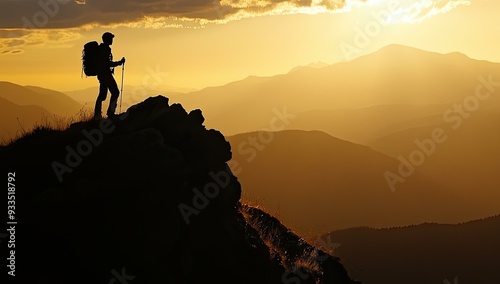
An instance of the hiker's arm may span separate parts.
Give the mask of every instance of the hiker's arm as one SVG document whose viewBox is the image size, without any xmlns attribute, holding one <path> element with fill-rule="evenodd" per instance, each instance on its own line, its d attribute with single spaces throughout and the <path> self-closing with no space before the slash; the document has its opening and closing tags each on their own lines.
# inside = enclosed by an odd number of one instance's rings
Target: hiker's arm
<svg viewBox="0 0 500 284">
<path fill-rule="evenodd" d="M 109 63 L 109 67 L 114 67 L 122 65 L 123 62 L 125 62 L 121 60 L 119 61 L 113 61 L 115 62 L 111 61 Z"/>
<path fill-rule="evenodd" d="M 110 61 L 109 63 L 109 67 L 115 67 L 121 65 L 121 62 L 119 61 L 114 61 L 116 62 Z"/>
</svg>

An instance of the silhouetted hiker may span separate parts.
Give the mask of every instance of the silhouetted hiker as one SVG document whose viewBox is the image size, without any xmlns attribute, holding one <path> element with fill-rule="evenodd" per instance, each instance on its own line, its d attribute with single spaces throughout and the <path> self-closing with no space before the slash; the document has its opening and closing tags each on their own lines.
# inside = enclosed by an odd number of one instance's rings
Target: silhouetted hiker
<svg viewBox="0 0 500 284">
<path fill-rule="evenodd" d="M 113 42 L 114 35 L 109 32 L 105 32 L 102 36 L 103 41 L 99 46 L 99 58 L 98 73 L 97 77 L 100 83 L 99 92 L 96 102 L 94 114 L 94 118 L 98 119 L 102 118 L 101 110 L 103 101 L 106 100 L 108 90 L 110 91 L 111 95 L 109 106 L 107 112 L 107 117 L 114 117 L 117 104 L 117 100 L 120 94 L 118 86 L 114 78 L 114 67 L 121 65 L 125 63 L 125 59 L 124 57 L 119 61 L 112 61 L 113 59 L 110 46 Z"/>
</svg>

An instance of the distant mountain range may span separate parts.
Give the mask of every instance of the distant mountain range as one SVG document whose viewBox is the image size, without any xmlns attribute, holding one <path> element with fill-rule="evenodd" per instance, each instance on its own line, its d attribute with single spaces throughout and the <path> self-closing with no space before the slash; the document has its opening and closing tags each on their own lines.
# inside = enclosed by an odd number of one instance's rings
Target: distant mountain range
<svg viewBox="0 0 500 284">
<path fill-rule="evenodd" d="M 403 178 L 396 184 L 399 189 L 412 188 L 447 193 L 441 199 L 443 204 L 447 204 L 446 198 L 462 199 L 465 205 L 455 209 L 463 218 L 442 219 L 443 222 L 456 222 L 498 214 L 500 201 L 500 180 L 495 172 L 500 166 L 500 98 L 496 89 L 500 84 L 500 64 L 472 59 L 460 53 L 440 54 L 398 45 L 392 45 L 352 61 L 318 68 L 299 67 L 286 74 L 269 77 L 251 77 L 222 86 L 209 88 L 171 98 L 193 108 L 201 107 L 207 120 L 207 126 L 219 129 L 228 136 L 246 132 L 286 130 L 318 130 L 340 139 L 369 147 L 392 158 L 395 163 L 383 169 L 401 177 L 398 168 L 403 162 L 413 159 L 416 173 Z M 240 177 L 262 191 L 260 181 L 270 169 L 269 163 L 262 163 L 259 169 L 251 163 L 245 168 L 256 169 L 240 173 Z M 282 213 L 287 203 L 269 198 L 269 189 L 251 197 L 265 199 L 267 204 L 275 209 L 279 202 Z M 436 129 L 442 133 L 444 142 L 427 143 Z M 302 225 L 315 226 L 303 217 L 292 218 Z M 276 128 L 275 123 L 284 113 L 290 117 Z M 261 159 L 268 154 L 275 158 L 277 153 L 263 151 L 258 153 Z M 490 97 L 478 99 L 477 90 L 481 95 L 491 91 Z M 234 153 L 240 160 L 249 155 Z M 459 212 L 468 207 L 472 215 Z M 288 168 L 289 162 L 282 161 L 284 168 Z M 421 150 L 425 141 L 428 149 Z M 228 138 L 242 141 L 247 138 Z M 342 227 L 339 221 L 330 221 Z M 291 174 L 293 180 L 300 178 Z M 290 182 L 292 188 L 298 183 Z M 284 216 L 284 221 L 293 219 Z"/>
<path fill-rule="evenodd" d="M 0 143 L 7 144 L 10 140 L 10 139 L 20 135 L 25 131 L 29 131 L 36 123 L 41 123 L 42 117 L 50 117 L 51 115 L 48 111 L 38 106 L 31 105 L 27 106 L 20 106 L 0 97 Z"/>
<path fill-rule="evenodd" d="M 25 132 L 29 132 L 36 124 L 43 124 L 44 121 L 52 121 L 55 115 L 61 117 L 66 117 L 76 115 L 81 111 L 82 105 L 66 95 L 62 93 L 48 89 L 32 86 L 22 86 L 8 82 L 0 82 L 0 143 L 7 143 L 13 138 Z"/>
<path fill-rule="evenodd" d="M 155 96 L 159 94 L 172 93 L 179 94 L 196 91 L 194 90 L 196 89 L 182 88 L 164 85 L 159 85 L 154 87 L 150 87 L 129 85 L 125 85 L 123 89 L 124 93 L 122 103 L 123 112 L 132 105 L 140 102 L 146 99 L 151 96 Z M 65 93 L 72 98 L 77 101 L 81 104 L 86 105 L 93 109 L 97 96 L 99 92 L 98 82 L 96 79 L 96 86 L 79 90 L 66 91 Z"/>
<path fill-rule="evenodd" d="M 429 144 L 429 153 L 426 157 L 424 163 L 418 168 L 428 177 L 440 183 L 459 189 L 458 192 L 478 192 L 482 193 L 470 197 L 470 201 L 489 205 L 500 204 L 500 180 L 496 172 L 500 167 L 500 116 L 500 109 L 489 109 L 487 104 L 474 112 L 467 112 L 468 118 L 462 118 L 458 114 L 454 114 L 454 118 L 460 118 L 460 125 L 456 119 L 453 123 L 446 123 L 441 116 L 424 118 L 416 120 L 413 127 L 388 134 L 369 144 L 371 147 L 394 157 L 402 156 L 407 158 L 421 149 L 414 141 L 431 141 L 433 130 L 442 129 L 446 139 L 443 143 L 434 143 L 435 147 Z"/>
<path fill-rule="evenodd" d="M 495 200 L 498 195 L 478 187 L 475 191 L 460 190 L 435 182 L 417 169 L 405 182 L 398 184 L 396 190 L 392 192 L 385 176 L 385 171 L 397 169 L 400 162 L 396 159 L 373 150 L 368 147 L 341 140 L 319 131 L 306 131 L 291 130 L 272 133 L 268 132 L 255 132 L 226 137 L 232 147 L 232 154 L 231 168 L 246 189 L 242 198 L 276 213 L 285 224 L 303 235 L 318 233 L 358 226 L 385 227 L 422 223 L 430 221 L 452 223 L 499 214 L 498 203 L 490 202 L 481 203 L 476 196 Z"/>
<path fill-rule="evenodd" d="M 377 135 L 379 130 L 383 130 L 381 134 L 401 129 L 397 126 L 392 129 L 389 125 L 402 121 L 400 105 L 421 108 L 412 112 L 418 116 L 412 118 L 427 117 L 428 106 L 432 109 L 431 113 L 442 112 L 455 103 L 461 103 L 467 96 L 474 95 L 476 88 L 480 83 L 478 78 L 491 76 L 495 80 L 500 81 L 500 64 L 472 59 L 460 53 L 441 54 L 399 45 L 390 45 L 376 52 L 350 61 L 318 68 L 300 67 L 288 73 L 269 77 L 257 77 L 253 76 L 221 86 L 208 88 L 182 95 L 171 96 L 172 100 L 180 102 L 192 108 L 202 108 L 207 119 L 207 126 L 219 129 L 227 135 L 259 130 L 268 127 L 270 121 L 274 115 L 273 110 L 286 108 L 290 113 L 295 114 L 303 130 L 322 130 L 342 139 L 364 138 L 365 139 L 352 141 L 363 144 L 381 137 Z M 331 123 L 342 123 L 358 129 L 355 136 L 333 131 L 334 129 L 318 125 L 314 118 L 316 110 L 330 111 L 329 116 L 333 118 L 340 116 L 346 121 L 331 121 Z M 370 131 L 375 133 L 367 138 L 363 126 L 348 123 L 360 115 L 359 109 L 382 106 L 386 113 L 382 118 L 367 115 L 365 120 L 370 120 Z M 483 107 L 500 108 L 500 96 L 492 96 Z M 234 117 L 238 117 L 238 123 L 234 123 Z M 402 119 L 409 118 L 403 115 Z"/>
<path fill-rule="evenodd" d="M 73 116 L 77 118 L 83 113 L 93 111 L 96 98 L 98 94 L 98 83 L 96 79 L 96 86 L 87 89 L 65 92 L 65 93 L 49 89 L 36 86 L 23 86 L 9 82 L 0 81 L 0 115 L 2 119 L 0 122 L 0 143 L 4 143 L 15 137 L 22 132 L 31 130 L 36 124 L 43 124 L 42 121 L 50 121 L 54 120 L 55 116 L 60 118 Z M 162 85 L 155 88 L 148 88 L 128 85 L 124 87 L 124 97 L 122 101 L 122 110 L 124 111 L 132 105 L 142 101 L 148 97 L 164 92 L 172 92 L 181 93 L 194 91 L 194 89 L 180 88 Z M 109 93 L 108 98 L 103 104 L 104 110 L 109 103 Z"/>
<path fill-rule="evenodd" d="M 405 283 L 411 284 L 432 283 L 474 283 L 481 284 L 500 283 L 500 275 L 498 271 L 500 259 L 500 216 L 454 225 L 429 223 L 413 226 L 385 229 L 357 228 L 330 232 L 321 239 L 337 243 L 334 254 L 339 257 L 348 268 L 351 275 L 365 284 Z"/>
<path fill-rule="evenodd" d="M 53 114 L 68 116 L 71 115 L 76 115 L 81 109 L 82 105 L 70 97 L 63 93 L 48 89 L 31 86 L 22 86 L 8 82 L 0 82 L 0 97 L 13 103 L 22 106 L 35 105 L 43 108 Z"/>
</svg>

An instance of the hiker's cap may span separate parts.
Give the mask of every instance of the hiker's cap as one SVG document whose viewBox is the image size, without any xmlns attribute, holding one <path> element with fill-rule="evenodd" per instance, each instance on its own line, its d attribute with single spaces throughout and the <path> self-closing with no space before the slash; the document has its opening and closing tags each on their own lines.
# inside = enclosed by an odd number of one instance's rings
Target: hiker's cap
<svg viewBox="0 0 500 284">
<path fill-rule="evenodd" d="M 114 34 L 113 34 L 109 32 L 105 32 L 102 36 L 102 39 L 110 38 L 111 39 L 115 37 Z"/>
</svg>

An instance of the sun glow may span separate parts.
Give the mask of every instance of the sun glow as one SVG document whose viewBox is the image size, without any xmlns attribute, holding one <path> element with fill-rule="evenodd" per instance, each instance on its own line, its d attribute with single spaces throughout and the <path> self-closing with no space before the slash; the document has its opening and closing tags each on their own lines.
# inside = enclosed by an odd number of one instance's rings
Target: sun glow
<svg viewBox="0 0 500 284">
<path fill-rule="evenodd" d="M 365 2 L 367 6 L 371 6 L 380 13 L 385 12 L 385 19 L 388 24 L 403 23 L 416 23 L 421 22 L 426 19 L 439 14 L 443 14 L 449 12 L 455 8 L 461 6 L 469 6 L 472 2 L 468 0 L 450 0 L 446 1 L 432 0 L 422 0 L 418 1 L 402 0 L 374 0 Z"/>
</svg>

